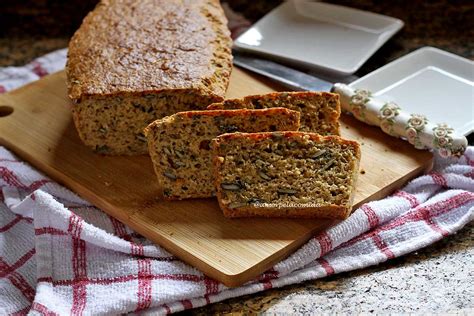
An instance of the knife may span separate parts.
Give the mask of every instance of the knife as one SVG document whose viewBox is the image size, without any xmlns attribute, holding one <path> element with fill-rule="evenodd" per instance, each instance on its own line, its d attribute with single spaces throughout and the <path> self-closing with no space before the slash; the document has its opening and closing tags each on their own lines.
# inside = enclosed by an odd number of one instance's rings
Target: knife
<svg viewBox="0 0 474 316">
<path fill-rule="evenodd" d="M 359 78 L 355 76 L 350 76 L 342 78 L 331 77 L 318 74 L 321 78 L 310 75 L 306 73 L 286 66 L 279 63 L 250 54 L 235 50 L 233 50 L 233 63 L 240 67 L 269 78 L 282 84 L 289 89 L 297 91 L 331 91 L 335 82 L 349 83 Z M 322 79 L 324 76 L 326 80 Z"/>
<path fill-rule="evenodd" d="M 462 155 L 467 147 L 467 139 L 445 124 L 435 124 L 422 115 L 413 114 L 403 111 L 399 105 L 394 102 L 383 100 L 373 97 L 370 91 L 363 89 L 355 89 L 346 84 L 358 78 L 354 76 L 347 77 L 342 80 L 334 79 L 330 81 L 319 78 L 269 60 L 233 50 L 234 64 L 238 66 L 269 78 L 282 84 L 291 90 L 302 91 L 320 91 L 333 92 L 339 94 L 342 109 L 364 123 L 380 127 L 383 131 L 391 136 L 404 138 L 418 149 L 435 149 L 442 157 L 457 156 Z"/>
</svg>

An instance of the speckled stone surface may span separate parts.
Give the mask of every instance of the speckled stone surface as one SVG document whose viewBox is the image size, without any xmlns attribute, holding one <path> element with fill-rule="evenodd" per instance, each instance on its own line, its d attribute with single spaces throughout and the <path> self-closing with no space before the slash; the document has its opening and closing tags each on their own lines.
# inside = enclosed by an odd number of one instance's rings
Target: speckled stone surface
<svg viewBox="0 0 474 316">
<path fill-rule="evenodd" d="M 419 251 L 374 267 L 342 274 L 233 299 L 182 313 L 202 315 L 223 314 L 325 314 L 341 313 L 346 314 L 398 313 L 474 315 L 474 223 L 471 223 L 456 235 L 452 236 Z M 361 76 L 421 46 L 431 45 L 474 60 L 474 1 L 468 0 L 444 1 L 440 0 L 429 1 L 413 0 L 409 1 L 337 0 L 332 2 L 394 16 L 405 21 L 405 28 L 382 47 L 356 74 Z M 2 2 L 0 9 L 0 66 L 21 65 L 42 54 L 67 46 L 69 38 L 87 12 L 95 6 L 96 0 L 53 1 L 49 0 L 20 0 Z M 232 0 L 230 4 L 254 21 L 282 1 Z"/>
<path fill-rule="evenodd" d="M 377 266 L 299 284 L 230 300 L 183 313 L 201 315 L 230 313 L 303 314 L 331 314 L 336 313 L 350 314 L 361 313 L 365 314 L 398 313 L 408 313 L 425 314 L 429 313 L 446 314 L 474 314 L 474 226 L 472 222 L 456 235 L 452 236 L 419 251 L 384 263 Z"/>
</svg>

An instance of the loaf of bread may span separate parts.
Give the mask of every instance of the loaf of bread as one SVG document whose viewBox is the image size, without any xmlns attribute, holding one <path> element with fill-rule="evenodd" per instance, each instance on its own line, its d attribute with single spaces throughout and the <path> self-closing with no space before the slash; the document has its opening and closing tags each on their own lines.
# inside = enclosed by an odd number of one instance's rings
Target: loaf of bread
<svg viewBox="0 0 474 316">
<path fill-rule="evenodd" d="M 276 92 L 267 94 L 247 96 L 242 99 L 230 99 L 219 103 L 211 104 L 207 109 L 229 109 L 248 108 L 257 109 L 277 107 L 283 107 L 301 112 L 301 124 L 300 131 L 309 132 L 314 132 L 323 135 L 339 135 L 339 124 L 338 120 L 341 112 L 340 108 L 339 95 L 325 92 Z"/>
<path fill-rule="evenodd" d="M 321 136 L 315 133 L 293 132 L 241 133 L 221 135 L 212 141 L 215 186 L 220 207 L 226 217 L 282 217 L 325 218 L 343 219 L 349 216 L 351 210 L 360 157 L 360 148 L 358 142 L 345 140 L 337 136 Z"/>
<path fill-rule="evenodd" d="M 69 95 L 73 102 L 73 118 L 80 137 L 85 144 L 100 153 L 117 155 L 145 154 L 147 149 L 143 129 L 152 121 L 180 111 L 205 109 L 210 103 L 222 101 L 227 88 L 232 65 L 230 34 L 226 26 L 227 22 L 218 0 L 102 0 L 92 12 L 88 14 L 70 42 L 66 69 Z"/>
<path fill-rule="evenodd" d="M 167 199 L 178 199 L 208 197 L 215 196 L 210 145 L 211 140 L 217 136 L 226 133 L 238 132 L 285 131 L 298 131 L 299 125 L 300 113 L 283 108 L 272 108 L 274 109 L 250 110 L 246 109 L 238 110 L 195 111 L 181 112 L 151 123 L 146 129 L 145 133 L 148 140 L 149 151 L 162 192 L 163 197 Z"/>
</svg>

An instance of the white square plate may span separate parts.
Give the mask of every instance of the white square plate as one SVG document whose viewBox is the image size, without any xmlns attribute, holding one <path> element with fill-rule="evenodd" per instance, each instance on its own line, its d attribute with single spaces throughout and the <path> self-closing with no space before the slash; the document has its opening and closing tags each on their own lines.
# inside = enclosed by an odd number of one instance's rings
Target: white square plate
<svg viewBox="0 0 474 316">
<path fill-rule="evenodd" d="M 234 46 L 240 49 L 249 50 L 299 64 L 304 67 L 325 71 L 339 75 L 349 75 L 358 70 L 366 60 L 403 26 L 403 22 L 397 19 L 373 13 L 336 5 L 305 0 L 293 0 L 282 4 L 262 18 L 248 30 L 236 39 Z"/>
<path fill-rule="evenodd" d="M 406 112 L 425 115 L 430 121 L 437 123 L 446 123 L 456 129 L 460 134 L 467 135 L 474 131 L 474 62 L 469 60 L 433 47 L 423 47 L 376 70 L 350 84 L 351 87 L 368 89 L 376 96 L 388 101 L 394 101 Z"/>
</svg>

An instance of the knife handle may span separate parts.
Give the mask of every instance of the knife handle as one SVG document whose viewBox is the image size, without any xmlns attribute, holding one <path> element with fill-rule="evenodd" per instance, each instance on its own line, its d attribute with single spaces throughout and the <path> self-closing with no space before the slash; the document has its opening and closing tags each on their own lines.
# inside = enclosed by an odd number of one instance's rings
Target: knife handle
<svg viewBox="0 0 474 316">
<path fill-rule="evenodd" d="M 413 114 L 403 111 L 401 107 L 395 103 L 385 101 L 372 97 L 371 92 L 363 89 L 355 89 L 345 84 L 337 83 L 336 82 L 332 91 L 340 95 L 341 105 L 343 110 L 351 113 L 355 118 L 368 124 L 378 126 L 386 133 L 392 136 L 406 139 L 410 143 L 417 149 L 432 149 L 437 151 L 442 157 L 459 156 L 463 154 L 467 147 L 467 139 L 463 136 L 459 134 L 452 128 L 446 124 L 437 124 L 430 122 L 426 116 L 418 114 Z"/>
</svg>

